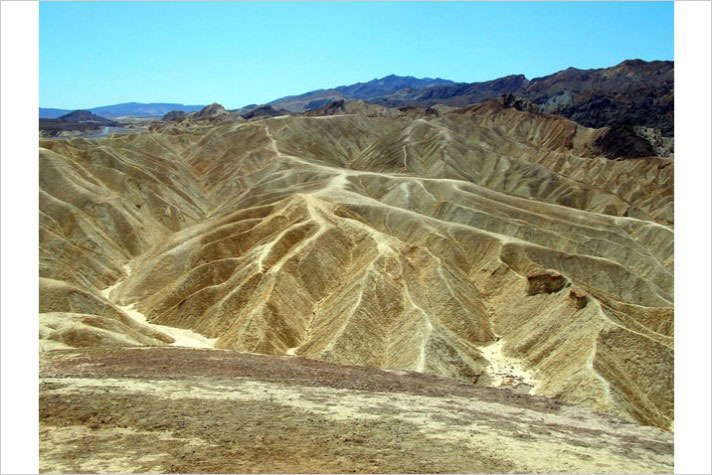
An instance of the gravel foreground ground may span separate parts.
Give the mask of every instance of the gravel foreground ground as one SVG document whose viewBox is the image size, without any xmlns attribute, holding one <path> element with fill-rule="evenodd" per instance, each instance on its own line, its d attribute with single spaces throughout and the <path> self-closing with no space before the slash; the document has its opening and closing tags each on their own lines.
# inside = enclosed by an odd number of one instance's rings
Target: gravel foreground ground
<svg viewBox="0 0 712 475">
<path fill-rule="evenodd" d="M 40 469 L 41 473 L 549 473 L 671 473 L 673 469 L 673 434 L 550 399 L 501 389 L 481 387 L 436 376 L 400 371 L 335 365 L 296 357 L 274 357 L 228 351 L 141 347 L 45 351 L 40 358 Z"/>
</svg>

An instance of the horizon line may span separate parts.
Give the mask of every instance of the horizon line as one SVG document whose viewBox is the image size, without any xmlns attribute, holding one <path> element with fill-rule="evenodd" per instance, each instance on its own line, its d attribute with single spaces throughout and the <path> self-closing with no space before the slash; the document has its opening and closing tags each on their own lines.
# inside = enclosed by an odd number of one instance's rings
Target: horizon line
<svg viewBox="0 0 712 475">
<path fill-rule="evenodd" d="M 484 83 L 507 77 L 516 76 L 522 76 L 529 81 L 550 76 L 557 73 L 571 69 L 585 71 L 589 71 L 612 68 L 620 65 L 626 62 L 637 61 L 641 61 L 646 63 L 661 62 L 670 62 L 674 63 L 674 58 L 669 60 L 663 59 L 644 60 L 639 58 L 632 58 L 623 60 L 616 64 L 597 68 L 582 69 L 571 66 L 546 75 L 529 79 L 525 74 L 511 74 L 490 79 L 484 81 L 462 82 L 455 81 L 437 76 L 430 76 L 418 77 L 411 75 L 400 75 L 393 73 L 381 77 L 377 77 L 363 82 L 359 81 L 327 88 L 319 88 L 299 93 L 285 95 L 264 103 L 251 103 L 243 105 L 239 107 L 231 108 L 225 107 L 222 103 L 218 102 L 217 103 L 228 109 L 238 109 L 252 105 L 267 105 L 284 98 L 294 97 L 314 92 L 323 91 L 360 84 L 364 84 L 372 81 L 381 80 L 393 76 L 401 78 L 412 78 L 420 80 L 427 80 L 425 79 L 450 81 L 452 85 Z M 203 104 L 186 104 L 182 102 L 164 101 L 158 101 L 144 102 L 132 100 L 131 101 L 119 102 L 112 104 L 105 104 L 84 108 L 75 109 L 60 107 L 47 107 L 40 105 L 39 108 L 44 109 L 51 109 L 72 111 L 89 110 L 104 107 L 108 107 L 127 104 L 140 104 L 144 105 L 159 104 L 173 104 L 188 107 L 203 107 L 216 102 L 214 101 Z M 431 86 L 434 87 L 443 87 L 441 86 Z"/>
</svg>

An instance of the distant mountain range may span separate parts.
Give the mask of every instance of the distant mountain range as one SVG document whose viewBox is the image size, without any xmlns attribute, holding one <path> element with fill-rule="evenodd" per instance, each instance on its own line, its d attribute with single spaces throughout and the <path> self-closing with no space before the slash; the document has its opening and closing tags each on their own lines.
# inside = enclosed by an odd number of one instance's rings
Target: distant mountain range
<svg viewBox="0 0 712 475">
<path fill-rule="evenodd" d="M 458 83 L 441 79 L 419 79 L 407 77 L 390 76 L 364 83 L 311 92 L 279 99 L 269 104 L 294 112 L 301 112 L 321 108 L 336 100 L 357 99 L 389 107 L 413 107 L 425 108 L 438 104 L 453 106 L 464 106 L 509 93 L 530 101 L 532 110 L 567 117 L 585 126 L 597 128 L 609 125 L 635 125 L 660 129 L 664 136 L 674 136 L 674 61 L 644 61 L 635 59 L 624 61 L 614 67 L 585 70 L 569 68 L 550 75 L 530 80 L 523 75 L 512 75 L 484 82 Z"/>
<path fill-rule="evenodd" d="M 77 132 L 85 132 L 98 130 L 102 127 L 112 127 L 120 125 L 109 119 L 97 115 L 87 110 L 77 110 L 53 119 L 43 118 L 39 118 L 39 126 L 40 134 L 44 137 L 52 137 L 63 136 L 63 134 L 73 134 Z"/>
<path fill-rule="evenodd" d="M 632 124 L 660 129 L 665 136 L 674 136 L 674 61 L 656 61 L 628 60 L 609 68 L 584 70 L 569 68 L 551 75 L 529 80 L 524 75 L 509 76 L 491 81 L 418 89 L 404 89 L 389 95 L 370 99 L 371 102 L 391 107 L 414 106 L 424 108 L 438 103 L 453 106 L 464 106 L 504 94 L 513 94 L 529 100 L 536 106 L 539 112 L 562 115 L 585 126 L 597 128 L 613 124 Z"/>
<path fill-rule="evenodd" d="M 333 100 L 344 99 L 357 99 L 366 100 L 391 94 L 406 88 L 414 89 L 437 86 L 448 86 L 455 82 L 438 78 L 434 79 L 428 78 L 419 79 L 409 76 L 404 77 L 392 75 L 379 79 L 375 79 L 368 82 L 312 91 L 299 95 L 283 97 L 268 104 L 278 106 L 274 109 L 282 108 L 292 112 L 302 112 L 323 107 Z M 182 111 L 188 113 L 201 110 L 206 105 L 186 105 L 174 103 L 147 103 L 130 102 L 120 104 L 91 108 L 86 110 L 106 118 L 113 118 L 125 116 L 138 117 L 160 117 L 171 111 Z M 49 119 L 58 118 L 73 111 L 67 109 L 39 108 L 39 117 Z M 238 110 L 244 112 L 248 112 L 259 107 L 256 103 Z"/>
<path fill-rule="evenodd" d="M 131 102 L 125 103 L 91 108 L 87 110 L 99 116 L 107 118 L 113 118 L 126 116 L 137 117 L 159 117 L 173 110 L 179 110 L 187 113 L 197 111 L 203 108 L 205 105 L 187 105 L 175 103 L 148 103 Z M 50 108 L 39 108 L 39 117 L 51 119 L 60 117 L 72 112 L 73 110 Z"/>
<path fill-rule="evenodd" d="M 405 89 L 422 89 L 432 87 L 454 85 L 453 81 L 437 78 L 424 78 L 420 79 L 409 76 L 403 77 L 394 75 L 390 75 L 379 79 L 374 79 L 368 82 L 336 87 L 331 89 L 321 89 L 294 96 L 288 96 L 272 101 L 269 105 L 277 106 L 292 112 L 304 112 L 322 107 L 335 100 L 352 99 L 357 99 L 366 101 L 398 92 Z"/>
<path fill-rule="evenodd" d="M 273 109 L 301 113 L 322 108 L 335 101 L 356 99 L 393 108 L 412 107 L 426 108 L 434 105 L 463 106 L 508 94 L 527 100 L 532 111 L 562 115 L 585 126 L 598 128 L 609 125 L 642 126 L 660 129 L 664 136 L 674 137 L 674 61 L 656 61 L 648 62 L 636 59 L 624 61 L 614 67 L 585 70 L 569 68 L 550 75 L 530 80 L 523 75 L 512 75 L 484 82 L 459 83 L 439 78 L 418 78 L 392 75 L 366 82 L 307 92 L 299 95 L 282 97 L 268 103 Z M 123 116 L 144 117 L 158 117 L 175 110 L 188 113 L 200 110 L 204 106 L 163 103 L 144 104 L 134 102 L 88 109 L 93 113 L 110 119 Z M 40 118 L 57 118 L 72 111 L 40 108 Z M 232 111 L 242 115 L 255 110 L 260 106 L 254 104 Z"/>
</svg>

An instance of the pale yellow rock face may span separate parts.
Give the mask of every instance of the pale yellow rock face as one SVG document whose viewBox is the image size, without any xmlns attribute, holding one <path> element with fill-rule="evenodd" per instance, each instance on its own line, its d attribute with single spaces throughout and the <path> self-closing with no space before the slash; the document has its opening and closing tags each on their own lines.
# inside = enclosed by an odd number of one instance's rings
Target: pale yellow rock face
<svg viewBox="0 0 712 475">
<path fill-rule="evenodd" d="M 427 117 L 351 114 L 316 117 L 284 117 L 203 127 L 162 127 L 150 132 L 96 140 L 77 139 L 40 142 L 40 233 L 41 319 L 54 326 L 41 335 L 47 345 L 81 346 L 62 336 L 61 318 L 80 321 L 84 332 L 112 332 L 112 344 L 170 345 L 173 338 L 139 322 L 125 332 L 127 314 L 120 308 L 133 304 L 153 324 L 188 329 L 215 341 L 216 348 L 277 355 L 296 355 L 343 364 L 419 371 L 471 381 L 479 385 L 501 384 L 503 363 L 526 374 L 534 392 L 668 429 L 673 417 L 673 160 L 652 158 L 616 161 L 594 156 L 592 143 L 600 133 L 555 116 L 538 115 L 486 104 Z M 528 275 L 542 268 L 558 272 L 567 282 L 561 290 L 527 295 Z M 570 285 L 589 299 L 581 309 L 569 296 Z M 75 315 L 93 315 L 116 322 L 109 327 Z"/>
</svg>

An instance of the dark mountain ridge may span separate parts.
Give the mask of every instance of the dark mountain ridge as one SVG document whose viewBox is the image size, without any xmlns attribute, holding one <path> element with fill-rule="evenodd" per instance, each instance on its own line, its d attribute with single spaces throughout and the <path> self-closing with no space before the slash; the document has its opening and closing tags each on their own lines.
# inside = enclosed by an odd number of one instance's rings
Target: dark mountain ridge
<svg viewBox="0 0 712 475">
<path fill-rule="evenodd" d="M 380 79 L 375 79 L 365 83 L 358 83 L 347 86 L 341 86 L 334 89 L 349 98 L 365 100 L 383 95 L 383 90 L 397 90 L 417 88 L 426 88 L 440 86 L 448 86 L 456 83 L 439 78 L 424 78 L 420 79 L 410 76 L 402 77 L 393 74 Z"/>
<path fill-rule="evenodd" d="M 636 59 L 623 61 L 614 67 L 585 70 L 569 68 L 547 76 L 528 80 L 521 74 L 484 82 L 418 89 L 401 90 L 393 94 L 371 99 L 372 102 L 390 107 L 414 106 L 424 108 L 439 103 L 452 106 L 463 106 L 505 94 L 513 94 L 529 100 L 537 106 L 540 112 L 561 115 L 588 127 L 621 126 L 635 125 L 660 129 L 663 135 L 669 137 L 674 136 L 674 61 L 646 61 Z"/>
<path fill-rule="evenodd" d="M 357 99 L 392 108 L 415 107 L 426 109 L 436 104 L 460 107 L 509 94 L 528 100 L 538 112 L 561 115 L 588 127 L 598 128 L 609 126 L 626 129 L 632 126 L 641 126 L 660 130 L 664 137 L 674 137 L 674 61 L 645 61 L 632 58 L 611 67 L 585 70 L 572 67 L 549 75 L 529 80 L 523 74 L 511 75 L 484 82 L 460 83 L 439 79 L 403 77 L 393 75 L 363 83 L 318 90 L 274 100 L 269 104 L 295 112 L 302 112 L 326 107 L 334 101 Z"/>
<path fill-rule="evenodd" d="M 340 86 L 334 88 L 314 90 L 303 94 L 283 97 L 267 103 L 270 105 L 285 109 L 291 112 L 302 112 L 322 107 L 334 100 L 349 99 L 367 100 L 386 95 L 396 93 L 404 89 L 418 89 L 430 87 L 451 85 L 456 83 L 440 78 L 417 78 L 410 76 L 399 76 L 393 74 L 381 78 L 377 78 L 367 82 Z"/>
<path fill-rule="evenodd" d="M 372 99 L 371 102 L 390 107 L 402 107 L 406 106 L 427 107 L 439 103 L 456 106 L 462 106 L 482 101 L 486 99 L 500 96 L 504 94 L 513 93 L 525 87 L 529 82 L 524 75 L 512 75 L 490 81 L 471 83 L 459 83 L 446 86 L 434 86 L 426 88 L 413 88 L 405 89 L 390 95 Z"/>
</svg>

